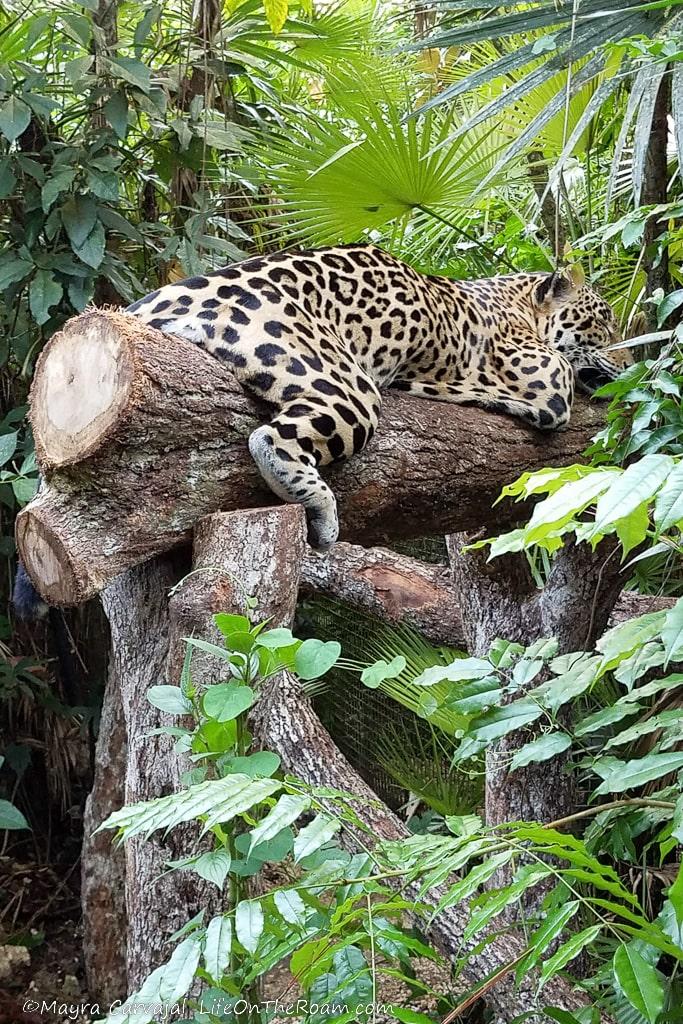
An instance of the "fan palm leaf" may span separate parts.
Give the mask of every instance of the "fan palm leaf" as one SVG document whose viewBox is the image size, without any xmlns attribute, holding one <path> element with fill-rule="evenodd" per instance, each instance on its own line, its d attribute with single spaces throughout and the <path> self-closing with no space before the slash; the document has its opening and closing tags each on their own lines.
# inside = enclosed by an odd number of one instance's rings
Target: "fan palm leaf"
<svg viewBox="0 0 683 1024">
<path fill-rule="evenodd" d="M 571 5 L 557 5 L 551 0 L 521 3 L 473 18 L 460 0 L 445 0 L 443 22 L 435 34 L 414 46 L 466 47 L 485 39 L 494 40 L 502 55 L 490 64 L 448 86 L 416 112 L 423 113 L 510 74 L 516 79 L 510 87 L 481 104 L 473 116 L 459 126 L 458 133 L 466 133 L 488 120 L 497 119 L 540 89 L 553 84 L 544 106 L 516 137 L 491 173 L 495 175 L 508 159 L 515 159 L 539 139 L 564 112 L 567 101 L 573 102 L 589 86 L 596 89 L 574 126 L 562 127 L 562 149 L 555 174 L 580 142 L 584 130 L 628 75 L 633 78 L 631 94 L 616 150 L 613 171 L 615 181 L 632 126 L 636 140 L 632 161 L 632 192 L 635 203 L 640 200 L 646 151 L 657 91 L 665 65 L 649 59 L 637 66 L 626 48 L 617 46 L 622 40 L 639 35 L 655 40 L 681 28 L 680 2 L 669 5 L 643 2 L 628 4 L 621 0 L 577 0 Z M 679 71 L 676 104 L 677 112 L 683 109 L 683 80 Z M 537 38 L 511 51 L 510 42 L 533 33 Z M 537 55 L 545 50 L 552 54 L 539 64 Z M 683 128 L 678 128 L 678 137 L 683 145 Z M 490 182 L 485 178 L 480 187 L 485 188 Z"/>
<path fill-rule="evenodd" d="M 379 99 L 364 92 L 364 101 L 348 111 L 345 120 L 331 121 L 311 113 L 289 123 L 287 133 L 273 133 L 262 141 L 258 153 L 267 167 L 268 181 L 280 198 L 280 217 L 290 235 L 317 245 L 356 241 L 369 231 L 382 229 L 391 222 L 406 222 L 416 210 L 462 226 L 471 214 L 471 195 L 485 179 L 507 185 L 515 171 L 509 166 L 496 177 L 492 174 L 507 138 L 483 124 L 466 135 L 454 136 L 457 121 L 454 113 L 430 113 L 423 119 L 405 121 L 403 108 L 389 97 Z"/>
</svg>

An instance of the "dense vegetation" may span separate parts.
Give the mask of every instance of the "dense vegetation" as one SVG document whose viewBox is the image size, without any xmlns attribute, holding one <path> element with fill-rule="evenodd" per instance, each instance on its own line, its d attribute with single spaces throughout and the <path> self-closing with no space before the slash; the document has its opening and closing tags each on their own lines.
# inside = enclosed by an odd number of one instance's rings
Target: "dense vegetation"
<svg viewBox="0 0 683 1024">
<path fill-rule="evenodd" d="M 632 365 L 605 393 L 608 420 L 582 465 L 527 474 L 509 488 L 514 496 L 541 496 L 525 526 L 490 541 L 492 558 L 512 552 L 529 559 L 541 586 L 561 545 L 617 537 L 632 589 L 679 597 L 683 511 L 683 371 L 677 318 L 682 306 L 683 33 L 677 4 L 585 0 L 562 6 L 543 0 L 497 8 L 452 0 L 415 6 L 368 0 L 300 4 L 279 0 L 180 3 L 60 2 L 0 5 L 1 554 L 6 558 L 0 694 L 6 734 L 28 713 L 54 731 L 54 744 L 97 713 L 55 685 L 46 650 L 13 622 L 8 597 L 14 562 L 13 517 L 34 494 L 38 475 L 25 415 L 32 369 L 46 339 L 89 302 L 125 304 L 162 283 L 288 245 L 372 240 L 422 270 L 463 278 L 554 267 L 562 258 L 578 262 L 615 308 L 625 336 L 641 335 Z M 472 899 L 469 933 L 485 943 L 524 909 L 525 956 L 508 968 L 519 978 L 541 964 L 540 983 L 574 969 L 592 1004 L 577 1013 L 546 1006 L 546 1020 L 585 1024 L 608 1010 L 620 1024 L 682 1020 L 683 888 L 682 690 L 683 601 L 623 623 L 601 636 L 595 650 L 558 654 L 550 636 L 526 648 L 501 638 L 484 658 L 463 658 L 393 637 L 387 657 L 365 670 L 364 681 L 417 712 L 464 781 L 438 797 L 403 764 L 393 768 L 424 800 L 413 838 L 351 859 L 335 842 L 341 828 L 360 825 L 346 799 L 280 776 L 275 755 L 251 752 L 243 718 L 264 678 L 286 664 L 310 685 L 336 664 L 339 648 L 262 627 L 255 618 L 218 617 L 231 681 L 205 689 L 188 666 L 180 688 L 157 687 L 148 698 L 164 711 L 194 716 L 194 728 L 177 730 L 179 747 L 197 760 L 185 795 L 121 810 L 110 823 L 128 837 L 199 818 L 212 836 L 213 850 L 175 866 L 231 886 L 232 913 L 189 924 L 169 958 L 142 991 L 146 1000 L 180 1000 L 199 975 L 222 1002 L 221 1014 L 195 1014 L 196 1021 L 256 1019 L 233 1004 L 284 958 L 311 1002 L 345 1004 L 331 1019 L 371 1019 L 358 1008 L 377 1000 L 381 971 L 416 982 L 411 960 L 437 954 L 403 924 L 403 911 L 444 882 L 438 910 Z M 582 809 L 568 821 L 489 828 L 479 819 L 481 755 L 486 746 L 523 727 L 532 730 L 509 768 L 564 758 L 582 794 Z M 20 841 L 27 815 L 37 836 L 50 828 L 31 805 L 30 747 L 15 741 L 5 750 L 0 825 Z M 291 883 L 251 900 L 244 883 L 266 863 L 294 865 Z M 398 1007 L 395 1018 L 425 1024 L 432 1017 Z M 8 942 L 26 939 L 5 921 Z M 34 743 L 34 761 L 49 749 Z"/>
</svg>

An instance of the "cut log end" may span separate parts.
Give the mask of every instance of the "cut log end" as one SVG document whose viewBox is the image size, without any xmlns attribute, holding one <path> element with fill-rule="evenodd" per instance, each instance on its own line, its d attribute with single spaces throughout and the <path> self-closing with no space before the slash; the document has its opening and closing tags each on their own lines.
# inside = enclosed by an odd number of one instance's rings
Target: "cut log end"
<svg viewBox="0 0 683 1024">
<path fill-rule="evenodd" d="M 72 605 L 81 603 L 95 591 L 91 581 L 83 575 L 64 545 L 50 528 L 41 522 L 38 512 L 25 509 L 18 515 L 16 523 L 16 537 L 21 559 L 29 576 L 45 601 L 52 605 Z"/>
<path fill-rule="evenodd" d="M 126 331 L 120 327 L 128 318 L 120 314 L 114 319 L 93 311 L 71 321 L 47 345 L 41 358 L 31 398 L 33 432 L 39 461 L 44 469 L 53 469 L 74 464 L 99 448 L 130 402 L 131 384 L 134 376 L 133 355 L 127 342 Z"/>
</svg>

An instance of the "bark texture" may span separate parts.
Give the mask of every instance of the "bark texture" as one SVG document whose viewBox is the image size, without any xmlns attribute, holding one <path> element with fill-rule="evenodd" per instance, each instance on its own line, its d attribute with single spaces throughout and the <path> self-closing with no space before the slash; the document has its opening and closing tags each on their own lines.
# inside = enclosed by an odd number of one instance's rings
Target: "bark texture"
<svg viewBox="0 0 683 1024">
<path fill-rule="evenodd" d="M 266 415 L 245 393 L 222 364 L 185 341 L 165 336 L 121 312 L 89 311 L 69 322 L 47 345 L 36 369 L 31 404 L 38 459 L 47 485 L 17 519 L 17 540 L 22 559 L 37 588 L 51 604 L 77 604 L 98 592 L 125 570 L 188 539 L 195 523 L 206 514 L 273 503 L 247 451 L 246 436 Z M 569 429 L 561 434 L 543 434 L 517 421 L 479 410 L 390 394 L 385 397 L 381 429 L 362 455 L 324 474 L 338 497 L 342 536 L 369 543 L 491 526 L 511 520 L 511 505 L 490 506 L 513 474 L 549 463 L 560 465 L 577 460 L 603 418 L 599 405 L 577 402 Z M 91 387 L 95 366 L 98 388 Z"/>
<path fill-rule="evenodd" d="M 493 639 L 499 637 L 526 645 L 542 637 L 556 637 L 561 653 L 589 649 L 605 628 L 623 583 L 617 548 L 611 541 L 603 541 L 593 552 L 587 544 L 578 545 L 568 544 L 557 555 L 549 578 L 543 590 L 536 590 L 524 556 L 505 555 L 487 564 L 484 550 L 462 551 L 466 537 L 448 537 L 448 547 L 469 650 L 474 655 L 485 656 Z M 507 767 L 514 752 L 532 737 L 532 730 L 522 730 L 506 736 L 486 750 L 486 820 L 489 825 L 516 820 L 548 822 L 572 813 L 576 808 L 576 795 L 573 776 L 566 771 L 566 760 L 561 756 L 511 772 Z M 495 884 L 504 884 L 506 876 L 495 877 Z M 541 680 L 537 677 L 529 686 L 534 687 Z M 529 899 L 538 897 L 535 889 Z M 521 689 L 514 696 L 524 695 Z"/>
<path fill-rule="evenodd" d="M 128 745 L 125 785 L 125 804 L 152 799 L 179 789 L 180 774 L 186 766 L 173 751 L 173 740 L 167 736 L 149 736 L 149 731 L 163 724 L 171 724 L 171 717 L 154 708 L 145 697 L 149 687 L 164 682 L 169 636 L 167 593 L 177 577 L 169 559 L 159 559 L 122 575 L 103 595 L 103 604 L 110 623 L 112 642 L 111 656 L 112 672 L 120 691 Z M 192 893 L 181 890 L 182 883 L 192 887 L 191 873 L 162 876 L 167 861 L 189 853 L 177 830 L 166 840 L 157 832 L 146 841 L 138 838 L 125 843 L 127 935 L 127 979 L 129 992 L 135 991 L 147 975 L 168 956 L 166 943 L 169 936 L 187 921 L 187 907 L 192 905 Z"/>
<path fill-rule="evenodd" d="M 318 594 L 346 602 L 389 624 L 408 625 L 419 631 L 434 643 L 463 647 L 472 637 L 472 626 L 467 637 L 459 597 L 449 566 L 428 563 L 384 548 L 367 548 L 344 542 L 336 544 L 324 557 L 307 548 L 301 572 L 301 593 L 305 596 Z M 643 595 L 632 592 L 622 592 L 618 597 L 609 617 L 608 626 L 649 612 L 672 607 L 676 599 Z M 528 599 L 534 591 L 528 591 L 529 580 L 522 574 L 522 584 Z M 502 615 L 496 613 L 496 622 L 502 621 Z"/>
<path fill-rule="evenodd" d="M 379 547 L 369 548 L 343 542 L 337 544 L 323 556 L 308 548 L 302 567 L 301 578 L 303 594 L 320 594 L 343 601 L 390 624 L 411 626 L 436 643 L 462 643 L 464 633 L 460 610 L 456 603 L 450 571 L 446 565 L 435 565 Z"/>
<path fill-rule="evenodd" d="M 109 672 L 103 703 L 95 755 L 95 766 L 92 791 L 87 798 L 84 815 L 84 834 L 81 858 L 81 898 L 83 925 L 83 949 L 88 989 L 103 1004 L 126 998 L 127 990 L 127 967 L 125 881 L 125 858 L 123 849 L 112 847 L 111 832 L 93 833 L 108 816 L 123 805 L 125 797 L 126 735 L 118 676 L 112 667 Z"/>
</svg>

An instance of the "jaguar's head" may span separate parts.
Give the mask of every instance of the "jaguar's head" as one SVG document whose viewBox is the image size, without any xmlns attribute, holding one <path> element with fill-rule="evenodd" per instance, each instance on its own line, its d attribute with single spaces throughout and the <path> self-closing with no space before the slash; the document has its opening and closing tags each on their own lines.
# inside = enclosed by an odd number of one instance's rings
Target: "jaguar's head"
<svg viewBox="0 0 683 1024">
<path fill-rule="evenodd" d="M 590 395 L 603 385 L 614 379 L 632 361 L 628 350 L 605 351 L 621 339 L 616 318 L 610 306 L 594 289 L 587 285 L 579 268 L 575 267 L 546 275 L 533 288 L 533 302 L 541 341 L 558 349 L 573 366 L 577 387 Z"/>
</svg>

